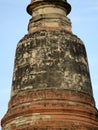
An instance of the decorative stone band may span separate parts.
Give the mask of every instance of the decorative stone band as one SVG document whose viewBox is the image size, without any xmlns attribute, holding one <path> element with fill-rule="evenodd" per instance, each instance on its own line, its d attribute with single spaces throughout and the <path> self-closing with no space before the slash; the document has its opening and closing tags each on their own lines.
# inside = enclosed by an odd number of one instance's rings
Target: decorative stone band
<svg viewBox="0 0 98 130">
<path fill-rule="evenodd" d="M 8 127 L 8 130 L 13 130 L 14 127 L 15 129 L 16 130 L 20 130 L 28 128 L 28 130 L 34 130 L 37 128 L 37 130 L 42 130 L 40 129 L 45 128 L 45 130 L 48 130 L 50 128 L 49 130 L 57 130 L 58 129 L 65 130 L 65 128 L 69 130 L 73 129 L 71 128 L 76 128 L 73 130 L 77 130 L 77 128 L 84 128 L 78 130 L 97 130 L 98 128 L 98 115 L 97 111 L 94 106 L 94 102 L 93 98 L 89 96 L 82 93 L 76 93 L 75 91 L 57 90 L 37 90 L 35 91 L 28 91 L 22 92 L 11 98 L 11 100 L 9 103 L 9 108 L 7 113 L 3 119 L 2 122 L 3 126 L 4 125 L 3 130 L 6 130 Z M 32 129 L 31 128 L 32 125 Z"/>
<path fill-rule="evenodd" d="M 29 6 L 28 4 L 27 11 L 31 16 L 34 8 L 35 10 L 35 8 L 40 6 L 42 5 L 46 5 L 49 4 L 47 5 L 52 4 L 58 6 L 60 6 L 66 9 L 68 15 L 70 13 L 71 9 L 71 7 L 67 2 L 59 0 L 39 0 L 32 2 Z"/>
<path fill-rule="evenodd" d="M 36 29 L 39 30 L 41 28 L 46 28 L 44 29 L 51 28 L 56 28 L 56 30 L 60 28 L 61 29 L 63 29 L 71 33 L 71 27 L 72 29 L 71 24 L 71 23 L 69 19 L 66 17 L 60 14 L 56 13 L 51 13 L 53 14 L 49 13 L 51 14 L 40 14 L 35 16 L 31 19 L 30 20 L 28 27 L 28 31 L 29 33 L 33 33 L 35 29 L 36 31 Z"/>
<path fill-rule="evenodd" d="M 68 90 L 54 90 L 50 89 L 52 90 L 45 90 L 25 91 L 18 94 L 11 98 L 11 101 L 9 103 L 9 108 L 12 108 L 19 105 L 20 104 L 25 104 L 27 102 L 37 101 L 46 100 L 52 100 L 52 98 L 56 100 L 61 100 L 63 101 L 64 99 L 64 102 L 68 102 L 68 100 L 70 105 L 72 103 L 74 106 L 74 102 L 80 103 L 81 105 L 81 103 L 84 104 L 94 107 L 95 105 L 93 97 L 86 95 L 83 93 L 79 92 L 79 93 L 74 91 Z M 64 108 L 64 104 L 62 104 L 63 106 Z M 58 107 L 60 105 L 59 103 Z M 50 104 L 45 104 L 48 105 Z M 57 106 L 56 104 L 55 106 Z M 66 103 L 65 104 L 66 106 Z"/>
<path fill-rule="evenodd" d="M 32 18 L 29 23 L 28 30 L 29 34 L 30 33 L 34 32 L 35 29 L 38 29 L 43 27 L 45 28 L 50 27 L 54 27 L 52 28 L 57 27 L 62 28 L 70 32 L 71 32 L 71 24 L 70 20 L 66 17 L 67 13 L 67 12 L 66 8 L 63 7 L 58 5 L 58 6 L 52 3 L 54 3 L 52 0 L 49 5 L 48 1 L 44 2 L 44 3 L 43 5 L 43 1 L 36 1 L 39 2 L 41 3 L 37 6 L 36 4 L 36 7 L 32 9 Z M 30 5 L 31 7 L 31 5 L 33 6 L 35 2 Z"/>
<path fill-rule="evenodd" d="M 34 32 L 36 30 L 40 30 L 40 28 L 59 28 L 64 29 L 69 32 L 72 33 L 71 30 L 71 24 L 70 20 L 65 16 L 69 13 L 70 13 L 71 9 L 71 7 L 67 2 L 66 0 L 33 0 L 35 1 L 31 1 L 31 3 L 27 8 L 27 12 L 33 17 L 32 20 L 31 19 L 28 26 L 28 30 L 29 34 Z"/>
</svg>

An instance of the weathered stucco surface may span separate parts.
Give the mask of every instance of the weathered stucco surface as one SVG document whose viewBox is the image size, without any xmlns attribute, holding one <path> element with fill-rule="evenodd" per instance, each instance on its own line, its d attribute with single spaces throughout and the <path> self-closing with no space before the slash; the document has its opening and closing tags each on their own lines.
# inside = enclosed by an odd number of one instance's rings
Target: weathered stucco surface
<svg viewBox="0 0 98 130">
<path fill-rule="evenodd" d="M 95 106 L 89 72 L 87 57 L 85 47 L 82 41 L 76 36 L 72 33 L 71 28 L 71 21 L 65 16 L 71 11 L 71 7 L 66 0 L 31 0 L 31 4 L 27 6 L 27 11 L 32 17 L 29 22 L 28 29 L 28 34 L 23 37 L 19 42 L 16 49 L 15 61 L 14 68 L 12 84 L 11 97 L 8 106 L 8 110 L 1 122 L 2 130 L 98 130 L 98 112 Z"/>
<path fill-rule="evenodd" d="M 17 47 L 16 53 L 15 66 L 13 79 L 12 90 L 12 96 L 23 90 L 46 89 L 65 89 L 78 91 L 86 93 L 92 96 L 92 89 L 90 81 L 89 71 L 88 67 L 87 58 L 84 45 L 83 45 L 82 41 L 75 36 L 64 31 L 56 30 L 58 31 L 48 31 L 42 30 L 37 32 L 36 32 L 26 36 L 20 41 Z"/>
</svg>

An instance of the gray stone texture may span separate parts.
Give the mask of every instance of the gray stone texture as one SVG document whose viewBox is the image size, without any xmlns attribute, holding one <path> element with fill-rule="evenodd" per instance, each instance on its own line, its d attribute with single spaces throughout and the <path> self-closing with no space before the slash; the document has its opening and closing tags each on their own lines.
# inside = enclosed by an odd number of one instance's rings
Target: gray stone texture
<svg viewBox="0 0 98 130">
<path fill-rule="evenodd" d="M 86 93 L 92 96 L 92 89 L 90 79 L 86 53 L 85 48 L 81 40 L 74 35 L 63 30 L 51 31 L 42 30 L 31 34 L 26 35 L 18 44 L 16 51 L 15 65 L 13 78 L 12 89 L 12 96 L 18 93 L 18 92 L 30 90 L 32 91 L 38 89 L 38 90 L 43 89 L 64 89 L 78 91 L 85 93 Z"/>
</svg>

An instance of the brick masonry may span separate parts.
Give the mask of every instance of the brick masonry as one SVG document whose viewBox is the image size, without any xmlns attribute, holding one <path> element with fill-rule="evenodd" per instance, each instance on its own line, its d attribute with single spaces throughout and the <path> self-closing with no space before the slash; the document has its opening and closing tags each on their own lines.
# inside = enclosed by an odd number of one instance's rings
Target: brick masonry
<svg viewBox="0 0 98 130">
<path fill-rule="evenodd" d="M 8 110 L 1 122 L 2 130 L 98 130 L 98 111 L 95 105 L 90 77 L 88 64 L 86 52 L 85 47 L 82 41 L 77 36 L 72 33 L 71 28 L 71 21 L 65 16 L 71 11 L 71 7 L 66 0 L 36 0 L 32 0 L 30 5 L 27 6 L 27 11 L 32 17 L 29 22 L 28 29 L 28 34 L 23 37 L 19 42 L 16 49 L 15 61 L 14 68 L 12 84 L 11 97 L 8 106 Z"/>
<path fill-rule="evenodd" d="M 57 31 L 49 30 L 41 30 L 28 35 L 27 35 L 18 43 L 16 51 L 15 63 L 13 79 L 12 86 L 11 100 L 10 100 L 7 113 L 4 117 L 2 121 L 3 130 L 23 130 L 21 129 L 30 130 L 88 130 L 98 130 L 98 113 L 95 107 L 95 103 L 93 98 L 92 89 L 90 81 L 89 71 L 88 66 L 86 53 L 85 48 L 82 41 L 74 35 L 69 33 L 64 30 L 55 30 Z"/>
<path fill-rule="evenodd" d="M 86 130 L 97 130 L 97 122 L 98 120 L 97 115 L 98 117 L 96 109 L 94 107 L 94 99 L 89 96 L 90 95 L 86 95 L 83 93 L 76 93 L 75 91 L 57 90 L 37 90 L 35 91 L 28 91 L 22 92 L 13 97 L 9 103 L 9 109 L 7 113 L 3 119 L 2 122 L 4 126 L 3 129 L 6 130 L 6 129 L 11 130 L 15 129 L 16 130 L 28 129 L 29 130 L 33 129 L 34 130 L 39 130 L 43 129 L 47 130 L 51 129 L 56 130 L 79 130 L 77 129 Z"/>
</svg>

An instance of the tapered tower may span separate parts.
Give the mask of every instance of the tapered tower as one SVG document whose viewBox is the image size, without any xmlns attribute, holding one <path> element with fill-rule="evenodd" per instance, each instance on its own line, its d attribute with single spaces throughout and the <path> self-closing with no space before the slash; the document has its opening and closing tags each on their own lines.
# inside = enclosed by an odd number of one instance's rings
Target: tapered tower
<svg viewBox="0 0 98 130">
<path fill-rule="evenodd" d="M 32 0 L 30 4 L 27 8 L 27 11 L 32 17 L 29 22 L 28 29 L 28 34 L 23 37 L 19 42 L 16 49 L 15 63 L 14 68 L 12 85 L 11 96 L 8 107 L 8 110 L 2 120 L 2 130 L 98 130 L 98 112 L 96 108 L 94 99 L 92 89 L 87 58 L 85 47 L 83 43 L 77 36 L 72 33 L 71 28 L 71 23 L 67 16 L 71 12 L 71 7 L 66 0 Z"/>
</svg>

